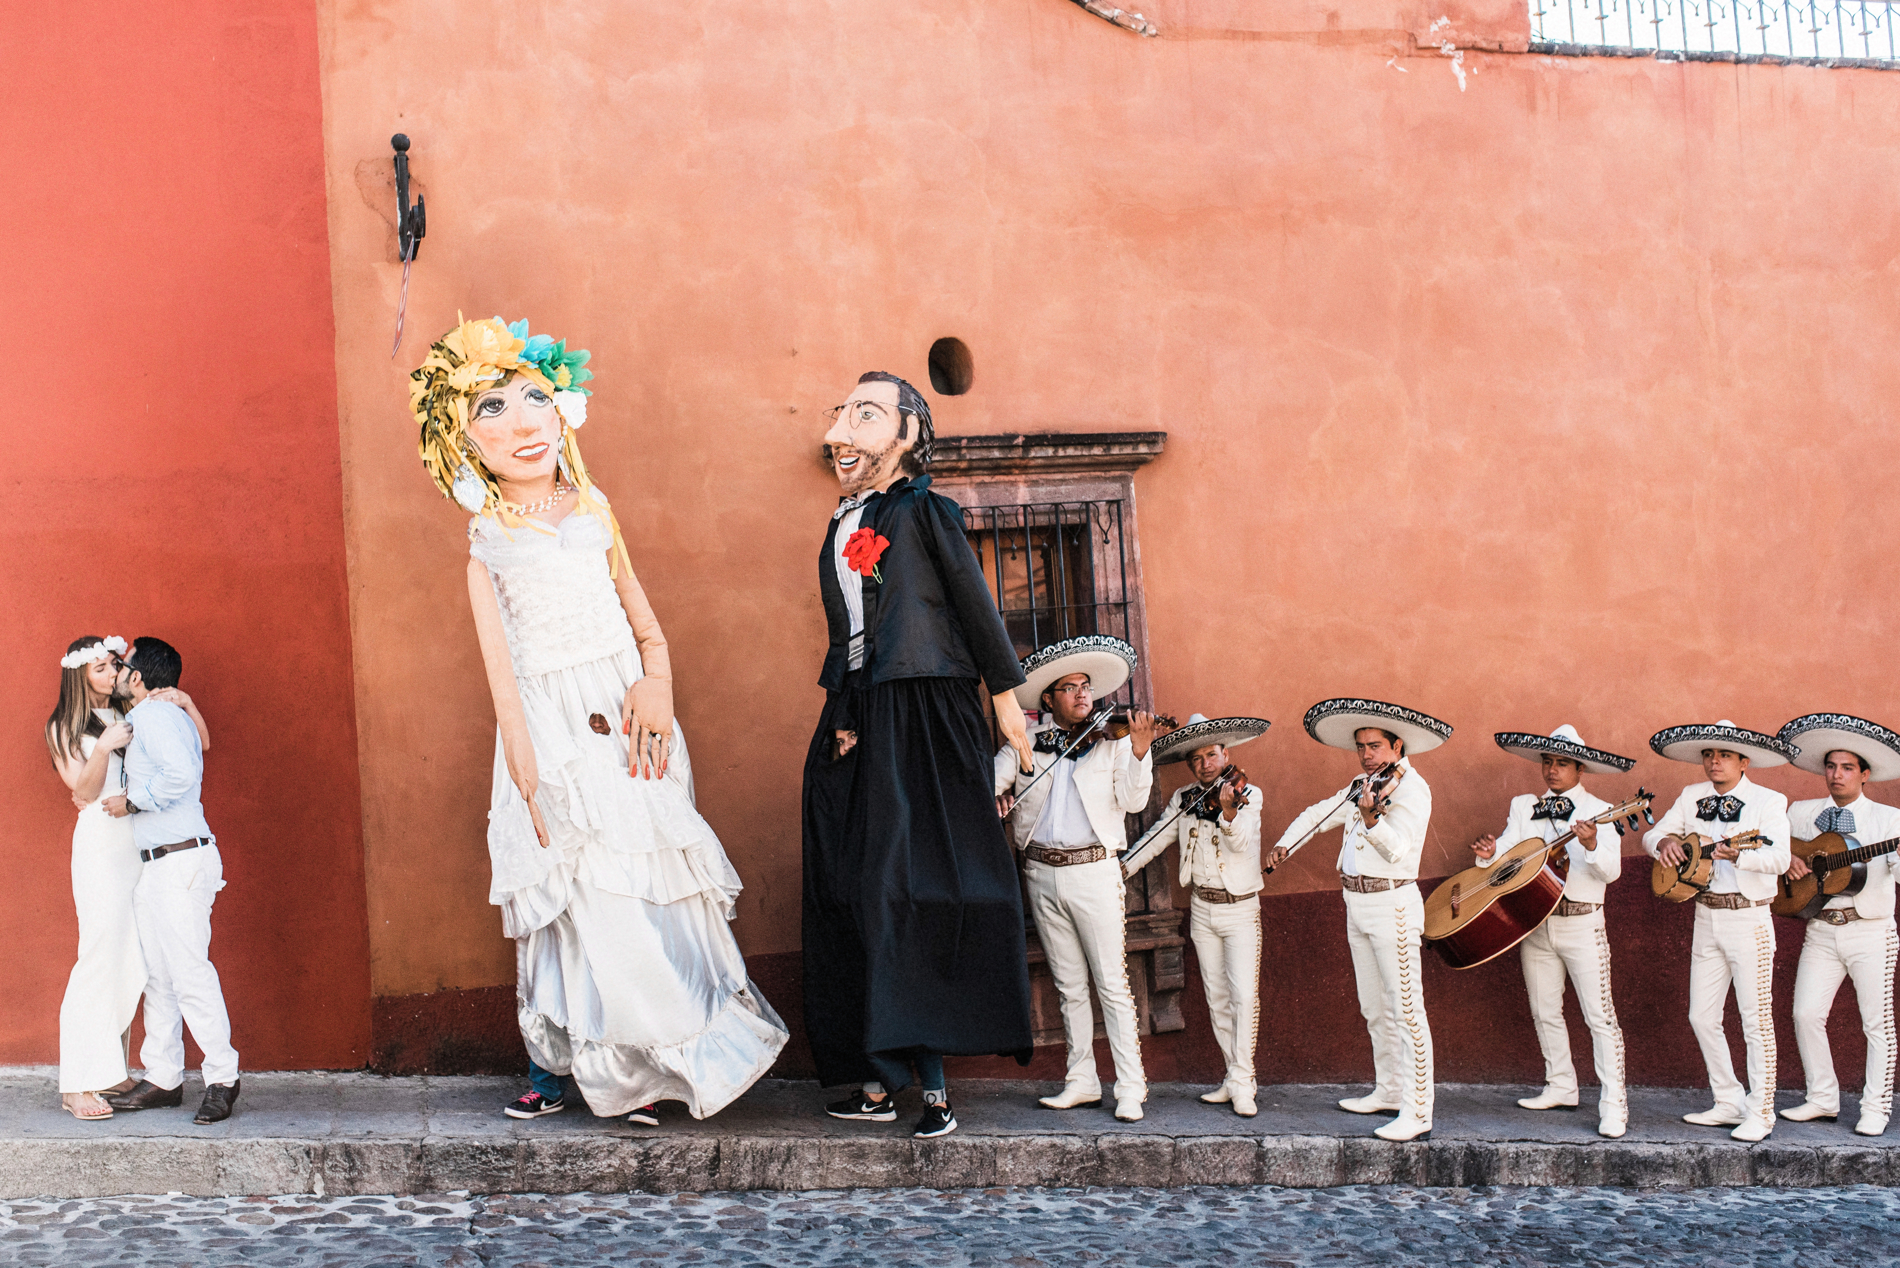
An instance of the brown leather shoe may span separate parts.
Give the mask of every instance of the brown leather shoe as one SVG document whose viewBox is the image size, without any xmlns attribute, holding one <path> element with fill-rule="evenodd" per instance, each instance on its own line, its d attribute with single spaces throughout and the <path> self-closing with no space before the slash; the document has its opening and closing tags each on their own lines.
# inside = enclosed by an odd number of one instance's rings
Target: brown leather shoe
<svg viewBox="0 0 1900 1268">
<path fill-rule="evenodd" d="M 230 1116 L 241 1085 L 240 1079 L 229 1085 L 213 1084 L 206 1087 L 204 1099 L 193 1121 L 197 1124 L 211 1124 L 225 1120 Z"/>
<path fill-rule="evenodd" d="M 183 1095 L 182 1085 L 172 1089 L 163 1089 L 146 1080 L 141 1080 L 127 1092 L 107 1095 L 105 1099 L 115 1110 L 135 1111 L 156 1108 L 178 1107 L 182 1105 Z"/>
</svg>

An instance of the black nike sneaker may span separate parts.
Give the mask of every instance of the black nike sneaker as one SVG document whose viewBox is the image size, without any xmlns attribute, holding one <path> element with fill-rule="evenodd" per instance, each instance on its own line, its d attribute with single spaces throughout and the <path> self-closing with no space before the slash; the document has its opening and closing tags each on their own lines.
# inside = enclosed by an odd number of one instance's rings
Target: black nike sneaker
<svg viewBox="0 0 1900 1268">
<path fill-rule="evenodd" d="M 894 1099 L 888 1094 L 880 1100 L 872 1099 L 860 1089 L 856 1094 L 825 1106 L 825 1112 L 834 1118 L 862 1121 L 891 1122 L 896 1118 Z"/>
</svg>

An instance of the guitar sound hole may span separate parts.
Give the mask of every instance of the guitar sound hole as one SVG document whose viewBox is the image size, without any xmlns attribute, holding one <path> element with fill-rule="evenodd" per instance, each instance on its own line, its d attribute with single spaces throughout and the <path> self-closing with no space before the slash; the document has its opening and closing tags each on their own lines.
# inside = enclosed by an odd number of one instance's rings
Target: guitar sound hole
<svg viewBox="0 0 1900 1268">
<path fill-rule="evenodd" d="M 1524 864 L 1521 859 L 1511 861 L 1497 869 L 1496 873 L 1490 878 L 1489 885 L 1496 887 L 1509 883 L 1519 872 Z"/>
</svg>

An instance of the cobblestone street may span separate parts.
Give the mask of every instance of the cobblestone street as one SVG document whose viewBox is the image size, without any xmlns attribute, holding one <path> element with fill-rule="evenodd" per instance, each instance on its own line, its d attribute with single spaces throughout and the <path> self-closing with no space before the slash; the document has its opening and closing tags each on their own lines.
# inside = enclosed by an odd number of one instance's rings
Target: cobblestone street
<svg viewBox="0 0 1900 1268">
<path fill-rule="evenodd" d="M 384 1265 L 520 1268 L 615 1264 L 822 1265 L 1115 1265 L 1588 1264 L 1776 1265 L 1893 1262 L 1900 1254 L 1900 1192 L 1858 1187 L 1795 1191 L 1743 1188 L 1673 1191 L 1532 1188 L 1428 1189 L 1383 1186 L 1304 1191 L 1280 1188 L 900 1190 L 725 1194 L 366 1198 L 200 1199 L 155 1197 L 0 1203 L 0 1262 L 8 1265 L 127 1264 L 188 1268 L 242 1264 L 266 1268 L 369 1268 Z"/>
</svg>

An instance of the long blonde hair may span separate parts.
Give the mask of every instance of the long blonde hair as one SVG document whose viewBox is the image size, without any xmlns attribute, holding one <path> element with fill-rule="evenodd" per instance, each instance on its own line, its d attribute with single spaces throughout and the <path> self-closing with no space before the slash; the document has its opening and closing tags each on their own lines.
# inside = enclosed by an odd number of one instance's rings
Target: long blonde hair
<svg viewBox="0 0 1900 1268">
<path fill-rule="evenodd" d="M 45 737 L 55 767 L 62 761 L 71 762 L 80 760 L 82 755 L 81 738 L 88 735 L 96 737 L 104 733 L 104 724 L 94 711 L 93 692 L 88 680 L 90 662 L 62 669 L 58 701 L 46 724 Z M 104 643 L 100 636 L 83 636 L 69 644 L 68 655 Z M 116 703 L 108 697 L 107 706 Z"/>
</svg>

